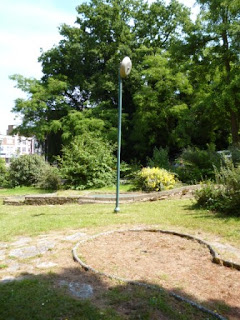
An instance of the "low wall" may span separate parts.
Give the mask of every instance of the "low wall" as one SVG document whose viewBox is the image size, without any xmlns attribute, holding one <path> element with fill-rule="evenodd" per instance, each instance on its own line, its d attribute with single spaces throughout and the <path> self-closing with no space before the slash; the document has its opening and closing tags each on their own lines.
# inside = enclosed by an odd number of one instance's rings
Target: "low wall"
<svg viewBox="0 0 240 320">
<path fill-rule="evenodd" d="M 103 194 L 99 195 L 77 196 L 59 196 L 52 194 L 44 194 L 40 195 L 30 195 L 23 197 L 8 197 L 3 200 L 3 204 L 8 205 L 60 205 L 72 203 L 84 204 L 89 203 L 115 203 L 115 194 L 109 195 L 108 196 Z M 189 198 L 193 197 L 194 191 L 200 188 L 200 185 L 192 185 L 190 186 L 186 186 L 170 190 L 157 192 L 147 193 L 129 193 L 123 194 L 121 199 L 121 193 L 120 196 L 120 203 L 124 203 L 144 201 L 154 201 L 174 198 L 176 199 Z"/>
</svg>

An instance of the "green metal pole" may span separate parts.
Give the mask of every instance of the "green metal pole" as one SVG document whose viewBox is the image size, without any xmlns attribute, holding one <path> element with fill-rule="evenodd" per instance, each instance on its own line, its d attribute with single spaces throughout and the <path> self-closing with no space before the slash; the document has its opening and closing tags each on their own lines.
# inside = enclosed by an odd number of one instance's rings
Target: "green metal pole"
<svg viewBox="0 0 240 320">
<path fill-rule="evenodd" d="M 121 144 L 121 125 L 122 107 L 122 79 L 119 71 L 119 83 L 118 102 L 118 143 L 117 162 L 117 176 L 116 195 L 116 206 L 114 212 L 116 212 L 116 213 L 120 211 L 119 204 L 119 198 L 120 180 L 120 162 Z"/>
</svg>

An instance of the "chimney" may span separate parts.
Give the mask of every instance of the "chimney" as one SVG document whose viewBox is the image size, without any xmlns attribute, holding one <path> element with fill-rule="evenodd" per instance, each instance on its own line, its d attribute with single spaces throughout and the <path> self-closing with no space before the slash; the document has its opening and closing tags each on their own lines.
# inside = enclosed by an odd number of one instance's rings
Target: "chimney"
<svg viewBox="0 0 240 320">
<path fill-rule="evenodd" d="M 11 135 L 14 128 L 14 125 L 8 125 L 8 128 L 6 133 L 8 134 L 6 135 Z"/>
</svg>

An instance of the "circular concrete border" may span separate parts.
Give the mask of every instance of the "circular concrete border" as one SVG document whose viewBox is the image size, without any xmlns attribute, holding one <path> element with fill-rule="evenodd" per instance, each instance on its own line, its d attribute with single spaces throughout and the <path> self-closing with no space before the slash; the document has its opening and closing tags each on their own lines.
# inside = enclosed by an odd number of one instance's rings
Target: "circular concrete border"
<svg viewBox="0 0 240 320">
<path fill-rule="evenodd" d="M 164 291 L 165 290 L 153 285 L 148 284 L 123 278 L 113 275 L 98 271 L 89 265 L 85 263 L 78 257 L 77 250 L 80 245 L 84 243 L 97 238 L 105 235 L 109 235 L 115 233 L 121 233 L 129 231 L 136 232 L 146 231 L 147 232 L 156 232 L 174 235 L 188 239 L 196 241 L 202 245 L 206 246 L 209 250 L 212 257 L 212 262 L 221 265 L 228 267 L 234 268 L 240 271 L 240 265 L 221 259 L 214 249 L 205 241 L 190 235 L 177 232 L 151 228 L 138 228 L 134 229 L 120 230 L 115 230 L 98 234 L 90 237 L 81 241 L 76 244 L 72 250 L 73 259 L 80 264 L 83 269 L 87 271 L 92 271 L 93 273 L 126 283 L 139 286 L 146 287 L 152 289 L 156 289 L 160 291 Z M 204 307 L 192 301 L 174 293 L 175 292 L 170 292 L 169 294 L 178 300 L 185 302 L 202 311 L 209 314 L 214 316 L 218 319 L 223 320 L 227 320 L 223 316 Z"/>
</svg>

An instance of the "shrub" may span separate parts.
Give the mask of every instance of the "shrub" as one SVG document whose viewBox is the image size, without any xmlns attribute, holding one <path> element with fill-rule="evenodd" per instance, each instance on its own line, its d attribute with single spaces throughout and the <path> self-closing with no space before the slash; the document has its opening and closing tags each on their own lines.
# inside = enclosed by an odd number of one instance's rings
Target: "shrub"
<svg viewBox="0 0 240 320">
<path fill-rule="evenodd" d="M 176 182 L 174 175 L 164 169 L 156 168 L 157 167 L 152 168 L 146 167 L 148 168 L 143 168 L 137 175 L 134 181 L 134 184 L 137 189 L 140 189 L 144 191 L 156 191 L 167 190 L 173 188 Z"/>
<path fill-rule="evenodd" d="M 43 175 L 47 165 L 43 157 L 40 156 L 35 154 L 36 155 L 23 155 L 17 158 L 13 159 L 10 165 L 9 170 L 9 180 L 11 184 L 13 187 L 18 186 L 29 186 L 37 184 Z"/>
<path fill-rule="evenodd" d="M 237 147 L 231 147 L 230 146 L 229 151 L 231 155 L 232 160 L 235 166 L 240 165 L 240 149 Z"/>
<path fill-rule="evenodd" d="M 132 160 L 129 164 L 123 161 L 121 163 L 120 177 L 129 181 L 133 180 L 136 176 L 137 172 L 141 169 L 141 163 L 136 160 Z"/>
<path fill-rule="evenodd" d="M 155 146 L 153 150 L 153 154 L 152 158 L 148 157 L 147 158 L 147 166 L 152 168 L 155 167 L 163 168 L 167 170 L 169 170 L 171 166 L 170 165 L 168 150 L 161 147 L 159 149 L 156 147 Z"/>
<path fill-rule="evenodd" d="M 116 171 L 114 170 L 116 166 L 116 161 L 113 155 L 114 148 L 107 142 L 100 138 L 93 135 L 86 134 L 84 135 L 75 137 L 71 143 L 63 148 L 63 154 L 61 159 L 59 159 L 61 167 L 62 176 L 67 180 L 65 185 L 78 189 L 83 189 L 95 187 L 97 188 L 113 184 L 116 177 Z"/>
<path fill-rule="evenodd" d="M 183 182 L 191 184 L 204 180 L 210 179 L 215 177 L 214 168 L 220 169 L 221 163 L 221 156 L 216 151 L 209 147 L 207 150 L 202 150 L 195 148 L 190 147 L 182 151 L 181 156 L 177 160 L 178 166 L 175 170 L 180 180 Z"/>
<path fill-rule="evenodd" d="M 220 168 L 220 170 L 215 170 L 215 183 L 211 182 L 203 186 L 200 190 L 196 191 L 195 196 L 198 205 L 207 209 L 214 210 L 225 213 L 230 213 L 240 215 L 240 167 L 235 167 L 232 161 L 228 160 L 225 165 Z"/>
<path fill-rule="evenodd" d="M 61 180 L 60 173 L 58 169 L 58 168 L 48 165 L 45 169 L 42 176 L 39 180 L 37 184 L 38 187 L 47 190 L 56 190 L 60 189 L 61 185 Z"/>
<path fill-rule="evenodd" d="M 6 167 L 5 162 L 4 160 L 0 158 L 0 187 L 2 187 L 4 185 L 6 177 L 7 171 Z"/>
</svg>

